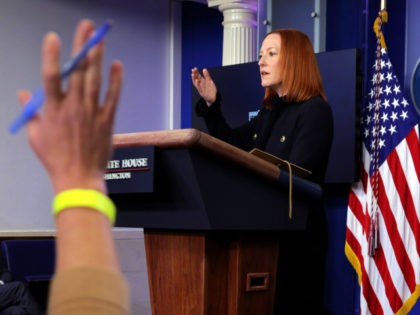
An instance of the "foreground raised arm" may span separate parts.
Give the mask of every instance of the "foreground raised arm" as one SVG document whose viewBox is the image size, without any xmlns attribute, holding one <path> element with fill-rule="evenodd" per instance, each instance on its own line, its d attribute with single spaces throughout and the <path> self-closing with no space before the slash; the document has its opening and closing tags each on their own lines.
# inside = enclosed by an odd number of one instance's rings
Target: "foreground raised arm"
<svg viewBox="0 0 420 315">
<path fill-rule="evenodd" d="M 108 87 L 104 101 L 100 103 L 100 93 L 102 77 L 102 63 L 104 51 L 104 43 L 97 44 L 89 53 L 87 57 L 70 76 L 65 89 L 60 76 L 60 41 L 56 33 L 48 33 L 44 39 L 42 51 L 42 74 L 45 93 L 45 104 L 43 113 L 37 113 L 27 125 L 27 132 L 30 145 L 46 169 L 55 194 L 54 205 L 57 233 L 56 243 L 57 247 L 56 272 L 52 286 L 49 305 L 49 314 L 85 314 L 87 309 L 95 310 L 95 314 L 129 314 L 129 297 L 127 284 L 121 273 L 112 236 L 112 222 L 115 211 L 112 201 L 106 196 L 106 187 L 103 176 L 107 162 L 111 154 L 111 140 L 114 118 L 122 83 L 123 71 L 122 63 L 115 61 L 110 67 Z M 95 27 L 91 21 L 84 20 L 79 23 L 75 33 L 73 45 L 73 54 L 77 53 L 92 33 Z M 31 96 L 27 91 L 21 91 L 17 94 L 21 104 L 25 104 Z"/>
</svg>

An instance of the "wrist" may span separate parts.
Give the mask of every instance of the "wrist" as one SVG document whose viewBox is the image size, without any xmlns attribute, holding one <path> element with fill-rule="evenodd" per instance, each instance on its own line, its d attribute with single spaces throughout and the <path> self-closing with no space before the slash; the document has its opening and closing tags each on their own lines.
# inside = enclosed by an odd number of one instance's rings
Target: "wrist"
<svg viewBox="0 0 420 315">
<path fill-rule="evenodd" d="M 205 100 L 208 107 L 209 107 L 216 102 L 217 96 L 216 94 L 213 98 L 207 99 Z"/>
<path fill-rule="evenodd" d="M 91 177 L 66 177 L 52 178 L 53 188 L 54 194 L 57 194 L 63 191 L 76 188 L 83 189 L 88 189 L 95 190 L 101 192 L 105 194 L 107 193 L 107 189 L 103 174 Z"/>
</svg>

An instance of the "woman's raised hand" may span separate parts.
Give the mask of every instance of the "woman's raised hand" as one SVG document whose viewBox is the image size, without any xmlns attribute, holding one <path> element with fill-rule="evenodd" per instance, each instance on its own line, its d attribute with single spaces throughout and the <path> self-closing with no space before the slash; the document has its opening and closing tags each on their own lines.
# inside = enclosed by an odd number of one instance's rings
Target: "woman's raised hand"
<svg viewBox="0 0 420 315">
<path fill-rule="evenodd" d="M 203 75 L 201 75 L 199 71 L 196 67 L 192 69 L 191 75 L 192 81 L 194 86 L 197 90 L 200 95 L 206 102 L 208 106 L 209 106 L 215 102 L 217 93 L 217 89 L 215 84 L 212 79 L 207 69 L 203 69 Z"/>
</svg>

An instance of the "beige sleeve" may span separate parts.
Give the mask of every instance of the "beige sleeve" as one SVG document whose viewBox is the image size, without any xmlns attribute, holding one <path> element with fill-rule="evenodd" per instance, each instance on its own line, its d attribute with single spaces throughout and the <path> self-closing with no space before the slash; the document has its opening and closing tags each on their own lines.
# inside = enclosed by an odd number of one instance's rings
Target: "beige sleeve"
<svg viewBox="0 0 420 315">
<path fill-rule="evenodd" d="M 129 288 L 126 279 L 120 274 L 106 270 L 86 267 L 80 267 L 62 272 L 55 275 L 51 283 L 48 307 L 48 315 L 85 314 L 111 315 L 130 314 L 130 297 Z"/>
</svg>

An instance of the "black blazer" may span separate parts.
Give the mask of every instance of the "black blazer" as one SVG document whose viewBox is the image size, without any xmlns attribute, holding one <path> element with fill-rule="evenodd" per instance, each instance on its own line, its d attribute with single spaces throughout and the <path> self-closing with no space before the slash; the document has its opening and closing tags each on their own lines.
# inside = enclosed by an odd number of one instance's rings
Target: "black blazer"
<svg viewBox="0 0 420 315">
<path fill-rule="evenodd" d="M 313 173 L 308 179 L 323 184 L 333 136 L 333 116 L 330 106 L 320 97 L 314 97 L 304 102 L 297 103 L 293 102 L 287 102 L 282 98 L 274 97 L 271 103 L 272 109 L 262 108 L 256 117 L 240 126 L 233 128 L 228 124 L 223 116 L 221 108 L 221 96 L 218 95 L 215 103 L 208 107 L 202 98 L 196 105 L 196 113 L 204 118 L 210 134 L 220 139 L 247 151 L 253 148 L 258 148 L 309 170 Z"/>
</svg>

